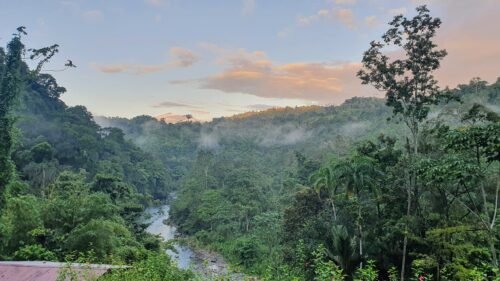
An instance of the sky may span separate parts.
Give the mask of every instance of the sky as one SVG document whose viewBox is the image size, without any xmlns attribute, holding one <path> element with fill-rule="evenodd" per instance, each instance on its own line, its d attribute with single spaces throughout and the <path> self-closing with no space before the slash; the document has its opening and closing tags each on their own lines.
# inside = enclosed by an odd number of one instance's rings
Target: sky
<svg viewBox="0 0 500 281">
<path fill-rule="evenodd" d="M 68 91 L 62 98 L 68 105 L 84 105 L 95 115 L 130 117 L 141 115 L 162 116 L 168 121 L 180 121 L 189 113 L 198 121 L 271 107 L 339 104 L 352 96 L 368 96 L 383 97 L 383 93 L 377 92 L 370 86 L 363 86 L 355 75 L 359 68 L 363 52 L 368 49 L 370 41 L 380 39 L 394 15 L 401 14 L 411 17 L 418 5 L 427 4 L 433 16 L 440 17 L 443 22 L 436 39 L 439 47 L 447 50 L 448 54 L 436 76 L 442 86 L 454 87 L 476 76 L 493 83 L 500 74 L 500 0 L 196 0 L 0 0 L 0 46 L 4 46 L 17 26 L 27 26 L 26 46 L 35 48 L 59 43 L 60 51 L 46 68 Z M 78 68 L 57 72 L 67 59 L 71 59 Z"/>
</svg>

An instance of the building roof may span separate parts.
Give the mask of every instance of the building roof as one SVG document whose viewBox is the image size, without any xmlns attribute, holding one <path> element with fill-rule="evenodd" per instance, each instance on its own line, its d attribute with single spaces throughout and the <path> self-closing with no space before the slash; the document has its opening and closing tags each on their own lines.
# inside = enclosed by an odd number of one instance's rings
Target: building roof
<svg viewBox="0 0 500 281">
<path fill-rule="evenodd" d="M 40 261 L 5 261 L 0 263 L 0 281 L 56 281 L 60 272 L 69 271 L 73 273 L 76 273 L 83 277 L 90 277 L 95 278 L 100 276 L 107 272 L 109 269 L 116 268 L 123 268 L 125 267 L 119 266 L 96 264 L 65 263 Z"/>
</svg>

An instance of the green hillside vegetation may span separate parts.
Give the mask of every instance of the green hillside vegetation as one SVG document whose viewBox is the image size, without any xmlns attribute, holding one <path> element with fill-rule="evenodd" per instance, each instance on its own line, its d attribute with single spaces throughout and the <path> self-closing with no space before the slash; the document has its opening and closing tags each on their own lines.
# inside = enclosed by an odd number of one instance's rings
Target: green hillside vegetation
<svg viewBox="0 0 500 281">
<path fill-rule="evenodd" d="M 146 225 L 142 223 L 143 211 L 156 200 L 164 200 L 170 191 L 170 176 L 160 162 L 125 138 L 121 130 L 113 128 L 102 128 L 95 123 L 91 114 L 82 106 L 68 107 L 59 98 L 65 91 L 51 75 L 43 73 L 43 66 L 57 51 L 57 45 L 36 50 L 25 48 L 21 40 L 26 33 L 22 26 L 5 49 L 0 48 L 0 120 L 1 124 L 0 159 L 1 170 L 0 179 L 1 196 L 0 235 L 0 260 L 37 260 L 123 264 L 144 261 L 149 266 L 159 259 L 166 263 L 162 273 L 166 276 L 180 276 L 184 279 L 190 276 L 171 265 L 168 257 L 161 254 L 163 246 L 159 239 L 145 232 Z M 30 69 L 22 58 L 29 53 L 31 58 L 40 60 L 35 69 Z"/>
<path fill-rule="evenodd" d="M 500 79 L 491 84 L 478 78 L 452 89 L 439 89 L 432 75 L 446 53 L 431 41 L 441 22 L 420 6 L 414 19 L 396 16 L 381 42 L 373 42 L 363 57 L 363 68 L 358 75 L 364 83 L 372 85 L 382 92 L 380 98 L 352 98 L 337 106 L 316 106 L 265 110 L 215 119 L 208 123 L 190 122 L 169 124 L 149 116 L 139 116 L 131 119 L 94 117 L 82 106 L 68 107 L 59 98 L 65 91 L 52 76 L 43 73 L 43 64 L 57 52 L 57 47 L 28 51 L 21 42 L 25 29 L 20 28 L 5 50 L 0 48 L 0 170 L 1 212 L 0 219 L 0 258 L 7 260 L 67 260 L 135 265 L 131 270 L 113 272 L 103 280 L 195 280 L 194 274 L 176 268 L 162 251 L 163 245 L 157 238 L 147 233 L 141 219 L 145 207 L 167 200 L 172 193 L 170 217 L 192 246 L 219 251 L 235 268 L 264 280 L 500 280 L 498 253 L 500 233 L 498 226 L 498 204 L 500 185 Z M 388 44 L 396 45 L 409 56 L 403 61 L 386 59 L 382 49 Z M 22 51 L 33 53 L 43 63 L 31 70 L 21 56 Z"/>
<path fill-rule="evenodd" d="M 404 276 L 443 280 L 481 280 L 496 275 L 498 264 L 497 202 L 499 185 L 499 113 L 500 79 L 490 85 L 478 78 L 452 89 L 437 90 L 432 79 L 423 79 L 421 84 L 429 89 L 418 98 L 403 95 L 413 87 L 404 82 L 374 81 L 382 78 L 365 73 L 367 83 L 383 83 L 379 88 L 392 95 L 389 99 L 353 98 L 339 106 L 275 109 L 216 119 L 208 123 L 192 123 L 168 124 L 144 116 L 130 120 L 115 118 L 100 120 L 123 129 L 131 140 L 139 139 L 138 145 L 147 151 L 156 153 L 176 176 L 176 199 L 172 204 L 171 217 L 182 232 L 190 236 L 194 244 L 215 249 L 244 270 L 268 280 L 329 280 L 340 273 L 348 279 L 359 277 L 365 271 L 375 270 L 384 278 L 400 279 L 401 269 L 405 268 Z M 429 39 L 440 22 L 428 17 L 428 10 L 420 8 L 420 16 L 413 19 L 394 18 L 395 27 L 414 22 L 433 25 L 422 32 L 422 40 Z M 386 69 L 394 68 L 393 74 L 404 75 L 397 67 L 425 67 L 425 62 L 414 59 L 405 64 L 385 65 Z M 377 63 L 377 51 L 380 45 L 374 44 L 366 54 L 366 65 Z M 427 54 L 438 62 L 446 53 L 432 49 Z M 188 151 L 181 160 L 171 152 Z M 422 51 L 405 45 L 407 53 Z M 426 70 L 430 73 L 438 67 L 438 63 Z M 404 107 L 403 103 L 412 103 L 415 107 Z M 398 36 L 389 31 L 387 36 Z"/>
<path fill-rule="evenodd" d="M 273 109 L 252 114 L 245 118 L 220 118 L 208 123 L 189 123 L 169 124 L 146 117 L 135 118 L 129 121 L 117 118 L 100 119 L 129 132 L 128 136 L 144 149 L 155 153 L 180 176 L 171 214 L 174 221 L 184 233 L 190 235 L 193 243 L 219 251 L 234 263 L 250 273 L 265 276 L 270 280 L 292 280 L 293 276 L 311 280 L 316 274 L 314 262 L 321 251 L 325 260 L 331 260 L 347 274 L 353 273 L 359 265 L 357 224 L 363 223 L 364 261 L 375 260 L 376 268 L 385 276 L 390 269 L 399 265 L 405 218 L 405 169 L 410 165 L 404 157 L 407 148 L 405 126 L 395 121 L 386 121 L 392 115 L 382 99 L 368 98 L 354 98 L 339 106 L 322 107 L 312 110 L 286 110 L 278 113 Z M 475 274 L 486 267 L 491 259 L 484 231 L 476 228 L 484 205 L 480 189 L 468 188 L 480 178 L 488 188 L 486 205 L 493 210 L 495 185 L 498 180 L 498 119 L 500 80 L 490 85 L 479 79 L 474 79 L 468 84 L 460 85 L 450 93 L 461 100 L 434 106 L 425 122 L 421 140 L 422 159 L 411 165 L 424 180 L 418 204 L 420 214 L 411 215 L 413 237 L 409 238 L 409 264 L 415 272 L 425 272 L 436 276 L 438 268 L 452 280 L 463 274 Z M 482 147 L 479 162 L 471 153 L 475 148 L 455 142 L 469 137 L 474 134 L 491 134 Z M 181 160 L 172 151 L 188 151 Z M 339 249 L 345 249 L 344 256 L 339 256 Z"/>
</svg>

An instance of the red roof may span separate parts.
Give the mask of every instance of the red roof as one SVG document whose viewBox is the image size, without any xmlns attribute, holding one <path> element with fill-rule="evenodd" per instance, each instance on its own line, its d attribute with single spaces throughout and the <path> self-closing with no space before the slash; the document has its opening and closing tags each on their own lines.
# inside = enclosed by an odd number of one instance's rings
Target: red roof
<svg viewBox="0 0 500 281">
<path fill-rule="evenodd" d="M 60 271 L 69 270 L 72 272 L 77 272 L 83 276 L 96 278 L 104 274 L 111 268 L 120 268 L 119 266 L 88 264 L 80 264 L 74 263 L 72 264 L 55 262 L 33 261 L 13 261 L 9 262 L 0 262 L 0 281 L 56 281 Z"/>
</svg>

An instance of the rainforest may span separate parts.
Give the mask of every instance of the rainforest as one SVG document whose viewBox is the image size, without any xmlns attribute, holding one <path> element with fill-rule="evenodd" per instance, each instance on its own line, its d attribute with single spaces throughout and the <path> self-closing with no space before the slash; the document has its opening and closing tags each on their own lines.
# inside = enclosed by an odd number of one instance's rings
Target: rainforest
<svg viewBox="0 0 500 281">
<path fill-rule="evenodd" d="M 0 50 L 0 260 L 5 261 L 47 261 L 64 263 L 103 264 L 120 266 L 99 277 L 59 276 L 59 280 L 322 280 L 427 280 L 500 280 L 499 262 L 500 240 L 499 216 L 500 166 L 500 77 L 492 81 L 473 76 L 453 87 L 441 87 L 436 73 L 449 52 L 434 40 L 443 22 L 426 6 L 419 6 L 408 15 L 395 15 L 374 40 L 363 45 L 364 51 L 353 76 L 357 83 L 380 94 L 370 96 L 354 94 L 337 104 L 321 104 L 270 106 L 202 120 L 188 114 L 176 121 L 144 114 L 133 117 L 113 117 L 104 113 L 94 114 L 85 105 L 68 105 L 63 99 L 72 93 L 57 81 L 58 76 L 70 72 L 78 74 L 81 66 L 69 59 L 55 72 L 52 65 L 62 47 L 56 45 L 35 49 L 37 37 L 31 38 L 29 27 L 19 26 L 11 36 L 3 33 Z"/>
</svg>

